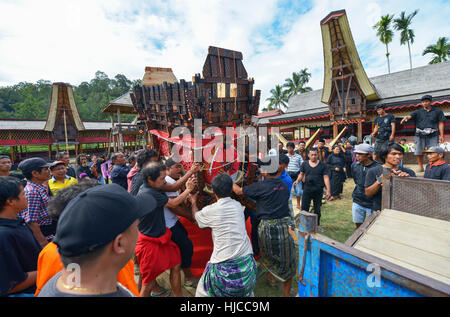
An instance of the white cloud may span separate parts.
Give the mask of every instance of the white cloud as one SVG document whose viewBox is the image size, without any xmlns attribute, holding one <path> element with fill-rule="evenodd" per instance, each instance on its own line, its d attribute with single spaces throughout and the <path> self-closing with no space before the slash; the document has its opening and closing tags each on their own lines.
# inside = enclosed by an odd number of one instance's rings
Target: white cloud
<svg viewBox="0 0 450 317">
<path fill-rule="evenodd" d="M 75 85 L 92 78 L 97 70 L 102 70 L 111 77 L 120 73 L 131 79 L 142 78 L 145 66 L 171 67 L 178 79 L 190 80 L 193 75 L 202 71 L 203 63 L 210 45 L 242 51 L 248 74 L 256 80 L 255 89 L 262 89 L 261 104 L 265 102 L 271 88 L 281 83 L 294 72 L 306 67 L 313 73 L 309 86 L 319 90 L 323 83 L 323 58 L 320 20 L 333 10 L 346 9 L 352 32 L 362 60 L 369 77 L 386 73 L 385 48 L 378 40 L 371 26 L 379 14 L 396 13 L 405 10 L 409 13 L 418 8 L 420 12 L 413 21 L 413 28 L 416 33 L 416 40 L 412 47 L 414 67 L 425 65 L 431 58 L 420 56 L 423 49 L 441 36 L 450 36 L 450 7 L 437 0 L 427 2 L 416 0 L 393 1 L 313 0 L 311 10 L 302 15 L 291 14 L 280 24 L 286 28 L 281 35 L 271 33 L 270 25 L 287 3 L 274 0 L 246 1 L 239 0 L 221 1 L 204 0 L 136 1 L 103 0 L 93 1 L 60 1 L 52 0 L 30 1 L 12 1 L 0 0 L 0 85 L 12 85 L 21 81 L 35 82 L 40 79 L 68 82 Z M 390 46 L 392 72 L 409 68 L 407 47 L 399 45 L 399 36 L 396 32 L 393 42 Z M 264 35 L 270 33 L 276 44 Z"/>
</svg>

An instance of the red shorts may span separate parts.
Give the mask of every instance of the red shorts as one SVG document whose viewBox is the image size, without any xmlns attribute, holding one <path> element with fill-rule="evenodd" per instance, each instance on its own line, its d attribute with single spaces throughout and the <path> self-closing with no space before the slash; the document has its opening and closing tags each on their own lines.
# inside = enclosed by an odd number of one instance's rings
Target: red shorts
<svg viewBox="0 0 450 317">
<path fill-rule="evenodd" d="M 165 271 L 172 268 L 181 263 L 181 258 L 179 248 L 171 239 L 172 232 L 167 228 L 165 234 L 157 238 L 153 238 L 139 233 L 139 238 L 135 250 L 136 256 L 139 264 L 143 285 L 148 284 Z"/>
</svg>

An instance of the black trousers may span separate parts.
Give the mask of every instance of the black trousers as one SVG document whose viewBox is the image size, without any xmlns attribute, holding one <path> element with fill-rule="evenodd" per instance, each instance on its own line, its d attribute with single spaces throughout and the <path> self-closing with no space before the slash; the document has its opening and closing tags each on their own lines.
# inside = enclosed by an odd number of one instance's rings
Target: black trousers
<svg viewBox="0 0 450 317">
<path fill-rule="evenodd" d="M 309 212 L 310 208 L 311 201 L 313 201 L 314 205 L 314 213 L 318 215 L 318 225 L 320 225 L 321 210 L 323 191 L 323 189 L 321 189 L 317 191 L 303 191 L 302 202 L 301 201 L 302 210 Z"/>
<path fill-rule="evenodd" d="M 180 221 L 176 221 L 178 222 L 172 227 L 170 229 L 172 233 L 171 239 L 179 248 L 181 256 L 181 268 L 183 269 L 191 267 L 193 251 L 193 246 L 192 242 L 188 237 L 187 231 Z"/>
<path fill-rule="evenodd" d="M 256 215 L 256 211 L 247 207 L 246 207 L 244 211 L 245 220 L 247 221 L 248 217 L 250 217 L 250 221 L 252 226 L 251 235 L 251 239 L 253 251 L 253 253 L 256 257 L 260 252 L 258 238 L 258 226 L 260 221 L 258 220 Z"/>
</svg>

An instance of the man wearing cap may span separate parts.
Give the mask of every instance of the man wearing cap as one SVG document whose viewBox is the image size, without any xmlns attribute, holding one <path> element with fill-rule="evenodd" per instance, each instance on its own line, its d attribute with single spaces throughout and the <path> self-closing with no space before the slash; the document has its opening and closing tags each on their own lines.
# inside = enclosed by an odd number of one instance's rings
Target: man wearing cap
<svg viewBox="0 0 450 317">
<path fill-rule="evenodd" d="M 355 146 L 355 151 L 357 162 L 353 163 L 351 167 L 353 179 L 356 185 L 352 195 L 353 199 L 352 210 L 352 217 L 357 229 L 362 224 L 367 216 L 371 216 L 373 201 L 365 193 L 365 178 L 368 170 L 373 167 L 380 165 L 370 157 L 374 151 L 373 146 L 363 143 Z"/>
<path fill-rule="evenodd" d="M 56 195 L 59 190 L 68 187 L 77 183 L 77 180 L 73 177 L 67 175 L 67 168 L 64 161 L 56 161 L 50 166 L 50 170 L 53 177 L 49 180 L 49 188 L 53 195 Z"/>
<path fill-rule="evenodd" d="M 48 281 L 39 293 L 39 297 L 130 297 L 135 296 L 117 281 L 118 274 L 131 259 L 138 237 L 138 227 L 139 219 L 156 207 L 156 201 L 149 195 L 134 197 L 117 184 L 109 184 L 91 188 L 76 196 L 65 208 L 58 221 L 58 226 L 54 242 L 58 247 L 58 252 L 64 266 L 63 270 Z"/>
<path fill-rule="evenodd" d="M 445 117 L 442 110 L 432 106 L 432 96 L 426 95 L 421 98 L 422 108 L 414 111 L 409 115 L 402 119 L 401 124 L 405 123 L 411 119 L 415 120 L 416 125 L 415 140 L 415 153 L 419 166 L 419 171 L 423 173 L 423 151 L 444 142 L 444 133 Z"/>
<path fill-rule="evenodd" d="M 438 146 L 435 146 L 423 152 L 427 154 L 429 164 L 426 165 L 425 173 L 424 178 L 440 180 L 450 181 L 450 166 L 445 162 L 444 157 L 445 154 L 444 149 Z"/>
<path fill-rule="evenodd" d="M 62 161 L 64 162 L 67 169 L 67 175 L 69 175 L 71 177 L 76 178 L 76 172 L 74 168 L 70 166 L 70 158 L 68 153 L 66 152 L 60 152 L 56 154 L 56 160 L 58 161 Z"/>
<path fill-rule="evenodd" d="M 394 141 L 395 133 L 395 119 L 394 115 L 386 113 L 385 109 L 385 105 L 380 104 L 376 106 L 376 110 L 378 115 L 374 122 L 374 129 L 371 135 L 375 139 L 374 154 L 374 159 L 376 160 L 378 155 L 382 148 L 384 146 L 390 141 Z"/>
<path fill-rule="evenodd" d="M 25 191 L 28 201 L 28 208 L 20 213 L 19 216 L 25 220 L 31 228 L 36 239 L 43 248 L 52 239 L 56 229 L 56 225 L 48 215 L 47 210 L 49 199 L 47 183 L 50 178 L 49 166 L 52 165 L 41 158 L 30 158 L 21 162 L 18 167 L 20 169 L 27 180 L 27 184 L 25 187 Z"/>
</svg>

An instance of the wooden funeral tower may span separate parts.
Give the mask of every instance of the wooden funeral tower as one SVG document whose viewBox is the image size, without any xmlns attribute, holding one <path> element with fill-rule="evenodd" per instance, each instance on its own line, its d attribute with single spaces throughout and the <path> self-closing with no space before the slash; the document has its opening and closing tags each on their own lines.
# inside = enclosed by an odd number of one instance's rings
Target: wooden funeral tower
<svg viewBox="0 0 450 317">
<path fill-rule="evenodd" d="M 369 80 L 361 63 L 352 35 L 345 10 L 341 10 L 332 12 L 321 21 L 321 26 L 324 54 L 324 84 L 322 94 L 322 102 L 328 104 L 330 113 L 330 118 L 333 128 L 333 138 L 338 135 L 339 126 L 344 126 L 350 124 L 357 124 L 358 128 L 357 137 L 360 142 L 362 139 L 362 125 L 366 120 L 367 102 L 379 99 L 375 90 Z"/>
<path fill-rule="evenodd" d="M 242 53 L 235 51 L 214 47 L 209 47 L 207 57 L 203 67 L 202 75 L 196 73 L 191 83 L 181 79 L 179 82 L 167 81 L 150 85 L 135 85 L 131 98 L 141 120 L 145 120 L 148 131 L 156 130 L 171 134 L 173 128 L 182 126 L 192 129 L 195 119 L 202 119 L 203 127 L 212 126 L 223 127 L 244 124 L 251 124 L 251 115 L 256 115 L 259 104 L 260 90 L 253 91 L 254 80 L 248 76 L 242 61 Z"/>
</svg>

